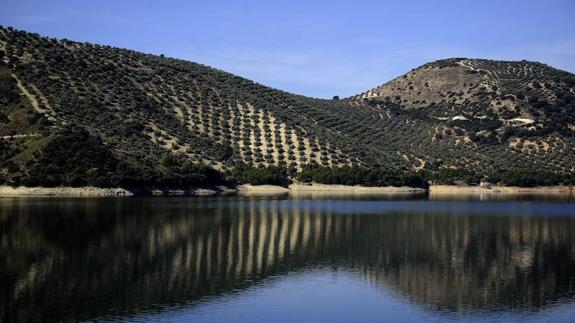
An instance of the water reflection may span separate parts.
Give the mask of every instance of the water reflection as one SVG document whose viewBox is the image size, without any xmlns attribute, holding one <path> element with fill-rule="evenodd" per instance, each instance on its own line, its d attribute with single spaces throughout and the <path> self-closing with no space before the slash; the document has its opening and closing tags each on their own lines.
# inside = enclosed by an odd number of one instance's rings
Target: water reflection
<svg viewBox="0 0 575 323">
<path fill-rule="evenodd" d="M 370 282 L 428 309 L 458 313 L 482 310 L 521 310 L 536 311 L 556 302 L 572 298 L 575 291 L 575 218 L 567 216 L 522 215 L 520 207 L 496 211 L 502 215 L 489 215 L 489 207 L 501 208 L 500 203 L 482 204 L 483 212 L 479 214 L 456 204 L 419 201 L 407 206 L 406 202 L 385 202 L 307 201 L 229 198 L 51 200 L 47 199 L 0 199 L 0 322 L 86 320 L 104 316 L 122 317 L 146 311 L 192 305 L 207 298 L 243 290 L 271 276 L 280 276 L 291 271 L 324 266 L 354 271 Z M 552 215 L 555 207 L 564 211 L 570 205 L 540 205 Z"/>
</svg>

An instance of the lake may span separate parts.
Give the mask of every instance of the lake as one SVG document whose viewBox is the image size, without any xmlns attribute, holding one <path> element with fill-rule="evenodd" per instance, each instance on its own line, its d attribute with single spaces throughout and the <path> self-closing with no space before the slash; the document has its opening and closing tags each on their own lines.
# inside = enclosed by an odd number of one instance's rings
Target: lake
<svg viewBox="0 0 575 323">
<path fill-rule="evenodd" d="M 0 322 L 102 321 L 173 322 L 403 322 L 425 321 L 575 322 L 575 201 L 552 198 L 484 201 L 470 200 L 429 200 L 425 197 L 393 198 L 333 198 L 315 199 L 279 197 L 228 197 L 60 199 L 56 198 L 0 198 Z"/>
</svg>

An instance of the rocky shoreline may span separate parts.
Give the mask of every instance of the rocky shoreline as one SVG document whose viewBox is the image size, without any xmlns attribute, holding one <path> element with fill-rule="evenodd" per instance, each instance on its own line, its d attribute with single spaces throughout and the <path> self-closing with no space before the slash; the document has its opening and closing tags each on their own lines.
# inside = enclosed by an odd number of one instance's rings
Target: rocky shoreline
<svg viewBox="0 0 575 323">
<path fill-rule="evenodd" d="M 235 187 L 192 188 L 182 189 L 152 188 L 139 188 L 135 189 L 115 188 L 81 187 L 55 187 L 51 188 L 41 187 L 20 187 L 0 186 L 0 196 L 7 197 L 11 196 L 34 197 L 119 197 L 142 196 L 207 196 L 233 194 L 237 194 L 245 196 L 273 196 L 282 195 L 305 196 L 316 194 L 341 194 L 345 195 L 352 194 L 364 195 L 423 194 L 428 193 L 432 197 L 467 195 L 570 195 L 575 196 L 575 188 L 567 186 L 534 187 L 472 186 L 442 185 L 432 185 L 428 190 L 414 187 L 373 187 L 319 184 L 315 183 L 309 184 L 296 183 L 289 186 L 288 188 L 274 185 L 254 185 L 246 184 Z"/>
<path fill-rule="evenodd" d="M 41 197 L 125 197 L 132 196 L 135 194 L 128 190 L 121 188 L 110 188 L 88 187 L 55 187 L 51 188 L 41 187 L 22 187 L 0 186 L 0 196 L 18 196 Z"/>
<path fill-rule="evenodd" d="M 575 187 L 571 186 L 557 186 L 535 187 L 517 187 L 495 186 L 468 186 L 446 185 L 431 185 L 429 191 L 430 195 L 552 195 L 550 194 L 557 195 L 557 194 L 564 195 L 575 195 Z"/>
</svg>

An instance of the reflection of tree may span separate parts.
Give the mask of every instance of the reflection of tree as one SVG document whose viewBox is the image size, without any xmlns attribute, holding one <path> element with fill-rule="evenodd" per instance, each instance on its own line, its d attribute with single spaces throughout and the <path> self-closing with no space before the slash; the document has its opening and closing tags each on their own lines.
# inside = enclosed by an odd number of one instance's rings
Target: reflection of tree
<svg viewBox="0 0 575 323">
<path fill-rule="evenodd" d="M 126 200 L 71 200 L 60 202 L 42 200 L 34 203 L 3 200 L 0 209 L 1 321 L 88 319 L 103 315 L 124 315 L 163 306 L 188 304 L 204 297 L 247 287 L 266 277 L 316 264 L 335 265 L 361 272 L 374 284 L 393 288 L 401 294 L 430 308 L 455 311 L 500 307 L 514 308 L 543 306 L 575 289 L 575 219 L 563 218 L 508 217 L 396 213 L 380 215 L 335 214 L 326 200 L 324 208 L 312 207 L 305 202 L 291 207 L 283 201 L 193 199 L 165 200 L 130 199 Z"/>
</svg>

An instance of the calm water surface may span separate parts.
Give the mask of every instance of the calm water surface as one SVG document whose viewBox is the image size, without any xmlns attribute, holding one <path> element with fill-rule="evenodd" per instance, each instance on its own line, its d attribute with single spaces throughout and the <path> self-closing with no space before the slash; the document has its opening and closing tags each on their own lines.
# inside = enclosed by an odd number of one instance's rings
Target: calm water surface
<svg viewBox="0 0 575 323">
<path fill-rule="evenodd" d="M 575 322 L 575 203 L 555 199 L 507 201 L 351 200 L 340 198 L 316 199 L 218 197 L 214 198 L 38 199 L 24 198 L 0 198 L 0 322 L 102 321 L 231 322 L 315 322 L 522 321 Z"/>
</svg>

